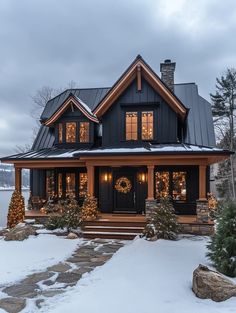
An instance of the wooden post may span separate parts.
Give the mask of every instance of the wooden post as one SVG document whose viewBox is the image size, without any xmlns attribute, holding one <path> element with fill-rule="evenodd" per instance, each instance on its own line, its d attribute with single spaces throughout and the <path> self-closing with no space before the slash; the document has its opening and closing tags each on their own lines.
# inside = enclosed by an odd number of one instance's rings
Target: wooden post
<svg viewBox="0 0 236 313">
<path fill-rule="evenodd" d="M 147 166 L 148 170 L 148 198 L 146 199 L 150 200 L 154 200 L 154 165 L 149 165 Z"/>
<path fill-rule="evenodd" d="M 199 200 L 205 201 L 207 200 L 206 195 L 206 165 L 199 165 Z"/>
<path fill-rule="evenodd" d="M 137 90 L 140 91 L 142 90 L 141 79 L 141 67 L 139 64 L 137 67 Z"/>
<path fill-rule="evenodd" d="M 87 169 L 88 181 L 88 194 L 92 197 L 94 197 L 94 166 L 90 165 L 87 165 Z"/>
<path fill-rule="evenodd" d="M 21 193 L 22 176 L 21 173 L 22 175 L 22 169 L 20 168 L 15 167 L 15 190 Z"/>
</svg>

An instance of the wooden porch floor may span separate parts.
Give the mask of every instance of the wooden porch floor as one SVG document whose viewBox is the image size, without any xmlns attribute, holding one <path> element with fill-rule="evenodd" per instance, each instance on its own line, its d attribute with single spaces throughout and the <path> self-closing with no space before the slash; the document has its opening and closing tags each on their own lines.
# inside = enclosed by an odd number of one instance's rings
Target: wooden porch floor
<svg viewBox="0 0 236 313">
<path fill-rule="evenodd" d="M 113 214 L 101 213 L 97 221 L 102 222 L 110 222 L 108 221 L 117 222 L 146 222 L 146 217 L 145 215 L 133 214 Z M 198 225 L 199 223 L 197 220 L 196 215 L 181 215 L 179 216 L 178 217 L 178 222 L 181 224 L 194 224 Z M 25 218 L 27 219 L 31 219 L 44 218 L 50 216 L 37 210 L 28 210 L 26 211 L 25 212 Z M 209 220 L 206 224 L 210 225 L 214 225 L 214 222 Z"/>
</svg>

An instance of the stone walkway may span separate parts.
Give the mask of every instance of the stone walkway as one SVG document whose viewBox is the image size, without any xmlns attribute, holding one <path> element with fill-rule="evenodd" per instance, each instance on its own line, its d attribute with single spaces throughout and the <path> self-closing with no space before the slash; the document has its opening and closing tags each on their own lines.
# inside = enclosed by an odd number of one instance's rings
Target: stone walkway
<svg viewBox="0 0 236 313">
<path fill-rule="evenodd" d="M 0 308 L 1 308 L 10 313 L 17 313 L 23 311 L 28 303 L 32 309 L 33 305 L 35 308 L 34 312 L 41 308 L 42 305 L 47 298 L 55 296 L 65 292 L 67 288 L 76 285 L 84 273 L 88 273 L 98 266 L 102 265 L 112 257 L 115 252 L 124 245 L 121 241 L 115 240 L 108 240 L 96 239 L 94 240 L 84 240 L 82 244 L 78 248 L 69 259 L 62 263 L 57 264 L 48 268 L 42 272 L 31 274 L 21 281 L 15 284 L 6 286 L 0 286 L 0 292 L 6 293 L 6 297 L 0 299 Z"/>
</svg>

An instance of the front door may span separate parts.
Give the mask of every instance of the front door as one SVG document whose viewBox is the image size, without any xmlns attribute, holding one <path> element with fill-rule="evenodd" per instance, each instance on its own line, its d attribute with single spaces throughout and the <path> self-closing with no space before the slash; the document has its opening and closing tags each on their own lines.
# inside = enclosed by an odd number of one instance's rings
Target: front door
<svg viewBox="0 0 236 313">
<path fill-rule="evenodd" d="M 113 188 L 114 190 L 114 212 L 119 213 L 136 213 L 136 193 L 135 195 L 136 189 L 135 184 L 136 180 L 135 178 L 136 176 L 136 172 L 132 170 L 126 169 L 128 170 L 125 170 L 114 172 Z"/>
</svg>

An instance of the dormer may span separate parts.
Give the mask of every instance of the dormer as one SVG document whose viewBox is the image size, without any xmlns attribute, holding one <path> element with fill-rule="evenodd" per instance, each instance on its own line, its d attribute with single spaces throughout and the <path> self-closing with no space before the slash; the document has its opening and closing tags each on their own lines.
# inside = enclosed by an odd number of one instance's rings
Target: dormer
<svg viewBox="0 0 236 313">
<path fill-rule="evenodd" d="M 87 105 L 80 99 L 72 94 L 69 95 L 69 96 L 62 104 L 52 115 L 51 117 L 44 121 L 44 125 L 55 129 L 55 145 L 59 147 L 72 148 L 79 148 L 83 147 L 86 148 L 90 147 L 94 144 L 95 138 L 95 134 L 96 128 L 98 124 L 98 120 Z"/>
</svg>

